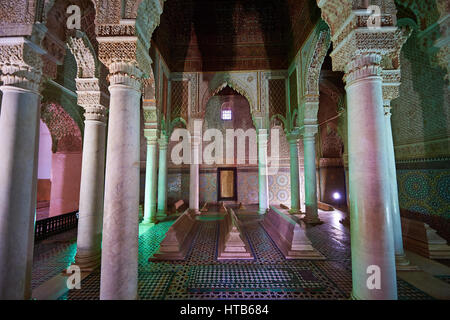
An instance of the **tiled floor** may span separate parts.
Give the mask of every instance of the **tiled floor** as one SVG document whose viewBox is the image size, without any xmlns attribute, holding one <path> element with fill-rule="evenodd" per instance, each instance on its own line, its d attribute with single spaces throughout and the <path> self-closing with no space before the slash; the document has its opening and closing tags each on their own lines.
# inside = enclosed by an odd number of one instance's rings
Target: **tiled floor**
<svg viewBox="0 0 450 320">
<path fill-rule="evenodd" d="M 320 216 L 326 223 L 313 227 L 307 226 L 307 233 L 315 248 L 327 257 L 325 261 L 286 260 L 261 225 L 259 216 L 238 211 L 239 217 L 244 225 L 243 229 L 255 257 L 254 261 L 217 261 L 217 242 L 219 234 L 219 218 L 211 216 L 207 219 L 201 219 L 199 228 L 185 262 L 148 262 L 148 258 L 154 253 L 173 221 L 162 222 L 141 235 L 139 239 L 139 287 L 138 292 L 140 299 L 172 300 L 177 299 L 342 299 L 349 299 L 351 290 L 350 238 L 348 230 L 337 224 L 339 212 L 321 212 Z M 75 255 L 75 242 L 72 234 L 49 240 L 47 244 L 36 244 L 37 259 L 33 266 L 33 286 L 37 285 L 66 268 Z M 58 299 L 99 299 L 100 271 L 95 271 L 82 281 L 81 290 L 71 290 Z M 432 299 L 432 297 L 401 279 L 398 280 L 399 299 Z M 54 248 L 48 249 L 50 242 Z"/>
</svg>

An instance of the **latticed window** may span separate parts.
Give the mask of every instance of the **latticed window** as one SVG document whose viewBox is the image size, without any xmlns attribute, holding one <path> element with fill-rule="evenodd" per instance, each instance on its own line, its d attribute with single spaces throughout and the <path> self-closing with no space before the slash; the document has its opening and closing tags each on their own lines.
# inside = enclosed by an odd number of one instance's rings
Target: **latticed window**
<svg viewBox="0 0 450 320">
<path fill-rule="evenodd" d="M 269 79 L 269 106 L 270 118 L 274 115 L 279 114 L 285 116 L 286 114 L 286 88 L 284 79 Z"/>
<path fill-rule="evenodd" d="M 232 120 L 232 110 L 222 110 L 222 120 Z"/>
<path fill-rule="evenodd" d="M 232 110 L 231 106 L 229 102 L 224 102 L 221 108 L 221 119 L 224 120 L 232 120 Z"/>
</svg>

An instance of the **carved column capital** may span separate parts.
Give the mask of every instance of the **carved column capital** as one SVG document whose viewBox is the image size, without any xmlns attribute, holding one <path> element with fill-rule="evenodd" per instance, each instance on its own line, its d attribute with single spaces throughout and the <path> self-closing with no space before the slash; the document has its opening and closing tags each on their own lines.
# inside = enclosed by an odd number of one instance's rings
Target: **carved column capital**
<svg viewBox="0 0 450 320">
<path fill-rule="evenodd" d="M 299 110 L 300 114 L 297 120 L 298 122 L 298 126 L 301 127 L 305 125 L 313 125 L 317 123 L 317 117 L 319 106 L 319 94 L 305 94 L 301 99 L 301 106 Z"/>
<path fill-rule="evenodd" d="M 151 65 L 152 61 L 148 53 L 148 49 L 144 43 L 136 36 L 104 36 L 100 37 L 96 37 L 99 43 L 99 51 L 98 56 L 100 61 L 108 68 L 110 73 L 108 77 L 111 84 L 124 84 L 140 90 L 141 87 L 140 80 L 149 76 L 151 72 Z"/>
<path fill-rule="evenodd" d="M 315 140 L 315 136 L 318 132 L 318 125 L 316 124 L 314 125 L 306 125 L 301 129 L 301 133 L 303 137 L 303 140 L 306 141 Z"/>
<path fill-rule="evenodd" d="M 156 145 L 158 142 L 159 130 L 157 129 L 144 129 L 144 135 L 147 141 L 147 144 L 150 145 Z"/>
<path fill-rule="evenodd" d="M 107 116 L 107 107 L 105 107 L 109 105 L 109 97 L 100 91 L 99 82 L 98 78 L 76 78 L 77 96 L 77 103 L 85 109 L 84 115 L 86 120 L 91 120 L 105 122 L 106 124 Z"/>
<path fill-rule="evenodd" d="M 169 142 L 169 137 L 164 134 L 161 133 L 160 137 L 158 141 L 160 151 L 161 150 L 167 150 Z"/>
<path fill-rule="evenodd" d="M 396 8 L 394 0 L 385 0 L 379 1 L 375 7 L 379 9 L 377 13 L 373 7 L 369 7 L 370 3 L 362 1 L 332 0 L 317 0 L 318 5 L 321 9 L 322 17 L 330 27 L 333 50 L 331 54 L 334 71 L 344 71 L 348 63 L 356 59 L 358 56 L 370 53 L 375 53 L 380 55 L 384 58 L 397 61 L 401 49 L 409 34 L 402 29 L 397 28 Z"/>
<path fill-rule="evenodd" d="M 381 66 L 381 62 L 382 56 L 377 53 L 368 53 L 357 56 L 348 63 L 345 68 L 345 72 L 344 81 L 346 82 L 347 86 L 358 80 L 370 77 L 381 77 L 381 73 L 382 69 Z"/>
<path fill-rule="evenodd" d="M 36 44 L 24 37 L 10 37 L 8 38 L 0 38 L 0 58 L 1 80 L 4 86 L 12 86 L 32 91 L 38 94 L 42 75 L 42 56 L 46 52 Z"/>
<path fill-rule="evenodd" d="M 288 143 L 293 144 L 297 144 L 299 139 L 300 139 L 300 131 L 298 127 L 294 127 L 294 129 L 289 132 L 286 133 L 286 137 L 288 141 Z"/>
</svg>

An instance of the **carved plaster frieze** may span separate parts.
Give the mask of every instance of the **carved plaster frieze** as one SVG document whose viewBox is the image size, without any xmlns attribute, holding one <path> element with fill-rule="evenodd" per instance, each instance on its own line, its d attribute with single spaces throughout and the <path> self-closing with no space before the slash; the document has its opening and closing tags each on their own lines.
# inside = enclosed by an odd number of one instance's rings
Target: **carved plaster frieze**
<svg viewBox="0 0 450 320">
<path fill-rule="evenodd" d="M 99 52 L 98 57 L 100 61 L 108 67 L 110 73 L 109 80 L 115 79 L 116 81 L 120 79 L 112 74 L 117 73 L 123 75 L 128 74 L 130 79 L 135 79 L 147 77 L 151 74 L 151 58 L 141 42 L 135 37 L 105 37 L 103 38 L 97 38 L 99 42 Z M 115 72 L 111 72 L 113 68 Z"/>
</svg>

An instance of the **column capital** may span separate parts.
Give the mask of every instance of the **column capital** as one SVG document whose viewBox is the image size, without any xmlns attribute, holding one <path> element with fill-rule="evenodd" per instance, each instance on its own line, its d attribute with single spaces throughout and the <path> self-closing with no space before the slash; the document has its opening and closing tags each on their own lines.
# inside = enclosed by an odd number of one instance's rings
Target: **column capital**
<svg viewBox="0 0 450 320">
<path fill-rule="evenodd" d="M 301 128 L 301 133 L 303 136 L 303 140 L 305 141 L 311 140 L 315 140 L 315 136 L 318 132 L 318 125 L 316 124 L 314 125 L 305 125 L 305 126 Z"/>
<path fill-rule="evenodd" d="M 286 137 L 290 145 L 291 144 L 297 144 L 299 139 L 300 139 L 300 134 L 299 130 L 295 130 L 286 134 Z"/>
<path fill-rule="evenodd" d="M 387 117 L 391 117 L 392 113 L 391 114 L 391 109 L 392 109 L 390 105 L 385 105 L 384 108 L 384 115 Z"/>
<path fill-rule="evenodd" d="M 169 142 L 169 137 L 161 133 L 160 138 L 159 137 L 158 142 L 160 150 L 163 149 L 167 149 Z"/>
<path fill-rule="evenodd" d="M 345 72 L 344 81 L 346 82 L 347 86 L 358 80 L 370 77 L 381 77 L 381 70 L 382 72 L 381 62 L 382 56 L 378 53 L 367 53 L 356 56 L 348 63 L 345 68 Z"/>
<path fill-rule="evenodd" d="M 322 18 L 326 21 L 330 28 L 333 50 L 331 54 L 333 66 L 333 71 L 344 71 L 347 65 L 358 56 L 365 53 L 376 53 L 381 55 L 382 57 L 397 58 L 399 54 L 404 41 L 401 41 L 404 36 L 402 29 L 397 28 L 396 8 L 394 0 L 386 0 L 378 1 L 378 6 L 369 6 L 369 1 L 358 1 L 330 0 L 317 0 L 318 5 L 321 9 Z"/>
<path fill-rule="evenodd" d="M 301 104 L 302 106 L 299 110 L 300 113 L 297 119 L 298 123 L 297 126 L 301 127 L 305 125 L 312 125 L 317 123 L 317 117 L 319 106 L 319 94 L 311 93 L 313 94 L 308 94 L 304 95 L 301 99 Z"/>
<path fill-rule="evenodd" d="M 142 84 L 138 83 L 141 79 L 149 76 L 151 72 L 151 65 L 152 61 L 145 46 L 137 36 L 107 36 L 103 37 L 97 37 L 99 44 L 99 50 L 98 57 L 101 62 L 108 68 L 110 73 L 108 77 L 111 84 L 123 84 L 138 88 L 139 91 Z"/>
<path fill-rule="evenodd" d="M 146 138 L 148 146 L 149 145 L 153 145 L 157 144 L 159 139 L 158 140 L 159 130 L 157 129 L 144 129 L 144 137 Z"/>
<path fill-rule="evenodd" d="M 105 122 L 106 124 L 107 114 L 107 107 L 105 107 L 109 105 L 109 98 L 107 95 L 100 91 L 99 80 L 96 78 L 76 78 L 77 96 L 77 103 L 84 108 L 85 112 L 84 114 L 86 120 L 91 120 Z"/>
<path fill-rule="evenodd" d="M 6 37 L 4 38 L 0 38 L 0 58 L 1 80 L 4 86 L 11 86 L 39 93 L 40 86 L 42 75 L 42 66 L 43 68 L 42 55 L 46 53 L 40 46 L 25 37 Z"/>
<path fill-rule="evenodd" d="M 400 96 L 399 95 L 399 90 L 401 82 L 401 73 L 399 68 L 394 70 L 382 70 L 381 74 L 383 83 L 382 84 L 382 88 L 384 105 L 390 105 L 390 101 Z"/>
</svg>

